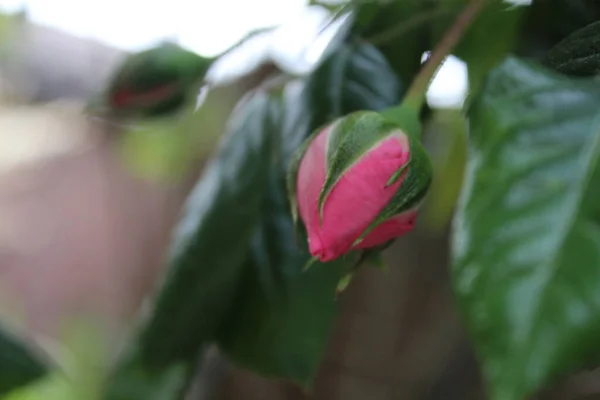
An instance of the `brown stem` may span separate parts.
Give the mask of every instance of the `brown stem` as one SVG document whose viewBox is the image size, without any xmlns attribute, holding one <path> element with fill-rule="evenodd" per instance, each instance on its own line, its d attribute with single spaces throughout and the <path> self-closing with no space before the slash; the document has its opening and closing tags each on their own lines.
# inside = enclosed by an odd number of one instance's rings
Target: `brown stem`
<svg viewBox="0 0 600 400">
<path fill-rule="evenodd" d="M 459 42 L 477 15 L 484 7 L 486 0 L 471 0 L 454 23 L 446 32 L 435 48 L 417 76 L 413 81 L 403 101 L 403 105 L 411 107 L 416 110 L 420 109 L 425 100 L 426 93 L 430 83 L 445 59 Z"/>
</svg>

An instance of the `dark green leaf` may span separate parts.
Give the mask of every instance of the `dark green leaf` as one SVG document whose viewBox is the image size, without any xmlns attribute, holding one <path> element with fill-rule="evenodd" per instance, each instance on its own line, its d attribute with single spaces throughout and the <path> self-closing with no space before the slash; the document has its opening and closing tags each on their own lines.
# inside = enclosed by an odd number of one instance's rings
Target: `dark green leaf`
<svg viewBox="0 0 600 400">
<path fill-rule="evenodd" d="M 308 79 L 304 84 L 289 87 L 286 106 L 285 137 L 282 144 L 284 149 L 283 159 L 291 160 L 291 155 L 300 145 L 309 134 L 322 125 L 331 122 L 336 118 L 357 110 L 381 110 L 400 102 L 401 89 L 399 81 L 386 59 L 378 49 L 366 42 L 360 43 L 346 43 L 339 47 Z"/>
<path fill-rule="evenodd" d="M 286 89 L 285 103 L 286 121 L 281 138 L 281 154 L 272 171 L 269 196 L 263 204 L 263 218 L 254 235 L 243 288 L 234 308 L 235 312 L 221 333 L 219 343 L 230 359 L 240 365 L 268 376 L 291 380 L 306 387 L 310 386 L 326 346 L 336 311 L 335 297 L 338 284 L 357 261 L 356 254 L 326 264 L 316 263 L 306 272 L 301 271 L 311 257 L 306 248 L 306 236 L 301 232 L 296 238 L 285 188 L 285 175 L 293 152 L 312 131 L 342 115 L 362 109 L 380 109 L 396 104 L 399 99 L 398 81 L 383 56 L 371 44 L 357 44 L 345 44 L 329 57 L 302 87 L 290 86 Z"/>
<path fill-rule="evenodd" d="M 28 384 L 44 376 L 47 372 L 47 367 L 41 360 L 24 342 L 5 330 L 0 329 L 0 395 L 3 395 L 17 388 Z"/>
<path fill-rule="evenodd" d="M 585 77 L 598 75 L 600 72 L 600 22 L 595 22 L 582 29 L 577 31 L 562 41 L 549 52 L 544 63 L 560 72 L 568 75 Z"/>
<path fill-rule="evenodd" d="M 177 228 L 169 258 L 169 268 L 166 280 L 156 300 L 154 311 L 144 327 L 139 343 L 141 354 L 152 365 L 166 365 L 170 362 L 194 358 L 202 343 L 212 339 L 222 320 L 230 308 L 238 286 L 250 239 L 257 221 L 266 188 L 271 160 L 272 142 L 273 136 L 271 122 L 273 108 L 270 99 L 263 93 L 258 93 L 234 112 L 228 134 L 218 151 L 216 158 L 207 168 L 203 177 L 190 196 L 182 219 Z"/>
<path fill-rule="evenodd" d="M 158 372 L 154 371 L 150 371 L 142 365 L 137 365 L 134 360 L 133 364 L 128 364 L 125 368 L 121 368 L 105 388 L 102 399 L 105 400 L 179 400 L 181 393 L 186 387 L 185 383 L 189 376 L 189 372 L 185 366 L 175 364 Z"/>
<path fill-rule="evenodd" d="M 403 0 L 386 2 L 370 1 L 358 2 L 356 14 L 355 32 L 366 38 L 375 45 L 385 56 L 400 79 L 405 85 L 412 80 L 420 68 L 423 53 L 429 49 L 429 23 L 435 22 L 441 15 L 436 4 L 430 1 L 416 0 Z"/>
<path fill-rule="evenodd" d="M 266 376 L 287 379 L 306 387 L 311 385 L 316 369 L 325 349 L 336 311 L 335 296 L 337 285 L 357 260 L 357 255 L 353 254 L 326 264 L 315 262 L 308 271 L 304 272 L 303 267 L 310 257 L 305 247 L 298 247 L 298 241 L 306 242 L 304 234 L 296 237 L 285 194 L 279 185 L 273 188 L 270 198 L 264 204 L 264 217 L 253 238 L 252 251 L 240 298 L 229 323 L 225 327 L 219 341 L 220 346 L 234 363 Z"/>
<path fill-rule="evenodd" d="M 493 400 L 522 400 L 553 379 L 568 373 L 596 360 L 600 353 L 597 339 L 600 335 L 600 226 L 590 218 L 598 207 L 597 197 L 591 190 L 599 186 L 590 179 L 600 166 L 600 87 L 593 80 L 574 81 L 537 66 L 510 57 L 490 74 L 482 94 L 474 104 L 470 113 L 471 128 L 467 171 L 461 200 L 455 222 L 453 242 L 454 287 L 483 365 Z"/>
<path fill-rule="evenodd" d="M 534 0 L 523 24 L 523 29 L 518 40 L 518 54 L 526 57 L 540 60 L 544 58 L 547 52 L 567 36 L 600 18 L 600 3 L 596 0 Z"/>
</svg>

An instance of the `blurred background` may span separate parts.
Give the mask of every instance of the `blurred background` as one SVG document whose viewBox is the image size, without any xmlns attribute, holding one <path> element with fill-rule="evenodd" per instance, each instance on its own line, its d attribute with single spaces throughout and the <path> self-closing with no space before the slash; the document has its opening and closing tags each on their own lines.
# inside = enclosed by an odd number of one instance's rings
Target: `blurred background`
<svg viewBox="0 0 600 400">
<path fill-rule="evenodd" d="M 265 0 L 247 1 L 239 0 L 213 1 L 159 0 L 148 2 L 137 0 L 120 1 L 30 0 L 0 0 L 0 11 L 6 14 L 22 14 L 23 25 L 13 28 L 20 40 L 9 46 L 19 55 L 12 58 L 15 64 L 9 79 L 34 101 L 46 101 L 61 98 L 87 99 L 94 91 L 99 89 L 111 70 L 127 52 L 141 51 L 167 39 L 206 57 L 217 56 L 235 44 L 252 30 L 284 24 L 289 26 L 284 46 L 279 46 L 278 50 L 295 51 L 294 47 L 302 47 L 310 43 L 312 25 L 323 18 L 323 14 L 302 20 L 308 0 Z M 430 91 L 430 101 L 439 106 L 460 105 L 467 86 L 466 69 L 461 61 L 453 58 L 447 62 Z M 251 52 L 239 58 L 252 58 Z M 20 77 L 12 76 L 19 73 Z"/>
<path fill-rule="evenodd" d="M 120 127 L 84 117 L 83 110 L 89 99 L 100 91 L 113 70 L 128 53 L 143 50 L 163 41 L 174 42 L 205 57 L 218 56 L 254 29 L 284 24 L 290 26 L 285 43 L 274 43 L 284 58 L 287 53 L 299 68 L 310 67 L 311 59 L 297 60 L 297 49 L 308 46 L 320 17 L 298 18 L 305 13 L 306 0 L 118 0 L 0 0 L 0 58 L 0 309 L 3 318 L 51 349 L 60 338 L 64 315 L 89 315 L 106 320 L 101 326 L 118 342 L 159 274 L 170 231 L 192 181 L 202 167 L 181 182 L 165 184 L 133 174 L 116 154 L 108 138 Z M 427 144 L 435 156 L 437 173 L 453 185 L 435 186 L 418 230 L 394 245 L 385 255 L 391 270 L 363 269 L 340 299 L 340 315 L 312 394 L 307 394 L 290 384 L 268 380 L 229 365 L 215 352 L 211 354 L 198 381 L 195 398 L 261 400 L 323 399 L 332 400 L 390 400 L 394 399 L 463 400 L 483 398 L 477 365 L 453 304 L 448 275 L 447 229 L 460 184 L 465 154 L 464 139 L 466 130 L 459 111 L 467 90 L 467 72 L 462 62 L 451 57 L 441 69 L 427 97 L 437 114 L 427 130 L 444 131 Z M 591 398 L 600 388 L 592 373 L 564 382 L 539 398 L 561 400 Z M 225 75 L 250 69 L 259 50 L 250 47 L 236 54 L 218 72 Z M 218 131 L 222 124 L 202 128 Z M 207 155 L 215 144 L 207 144 Z"/>
</svg>

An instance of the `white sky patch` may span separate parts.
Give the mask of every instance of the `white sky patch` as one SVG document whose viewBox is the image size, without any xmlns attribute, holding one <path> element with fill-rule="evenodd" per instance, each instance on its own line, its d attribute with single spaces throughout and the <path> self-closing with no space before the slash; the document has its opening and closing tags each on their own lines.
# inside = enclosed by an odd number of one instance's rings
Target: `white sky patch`
<svg viewBox="0 0 600 400">
<path fill-rule="evenodd" d="M 466 63 L 454 56 L 449 56 L 445 61 L 432 82 L 427 93 L 427 100 L 430 106 L 436 108 L 458 108 L 462 107 L 468 92 L 468 72 Z"/>
<path fill-rule="evenodd" d="M 26 5 L 30 19 L 34 22 L 59 29 L 74 35 L 99 41 L 125 50 L 136 51 L 149 47 L 165 39 L 175 39 L 183 46 L 205 56 L 218 55 L 254 29 L 281 24 L 302 16 L 308 0 L 150 0 L 0 0 L 0 9 L 6 11 L 17 11 Z M 437 107 L 456 107 L 462 105 L 467 89 L 467 75 L 465 63 L 451 56 L 438 73 L 430 88 L 427 98 L 431 105 Z M 295 34 L 287 28 L 285 42 L 295 45 L 302 42 L 305 32 L 301 29 Z M 284 49 L 282 41 L 278 41 L 275 46 Z M 516 3 L 530 0 L 511 0 Z M 290 56 L 295 52 L 290 48 Z"/>
<path fill-rule="evenodd" d="M 298 14 L 307 3 L 307 0 L 194 0 L 26 0 L 0 0 L 0 9 L 14 12 L 26 4 L 31 21 L 57 28 L 78 36 L 91 38 L 127 50 L 135 51 L 148 47 L 164 39 L 177 39 L 180 44 L 206 56 L 217 55 L 240 39 L 248 32 L 257 28 L 278 24 Z"/>
</svg>

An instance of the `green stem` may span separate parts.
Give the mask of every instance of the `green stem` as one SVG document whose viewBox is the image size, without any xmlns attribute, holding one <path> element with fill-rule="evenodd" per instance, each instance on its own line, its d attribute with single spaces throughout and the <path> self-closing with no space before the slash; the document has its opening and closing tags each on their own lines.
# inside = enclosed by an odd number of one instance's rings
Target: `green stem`
<svg viewBox="0 0 600 400">
<path fill-rule="evenodd" d="M 427 89 L 442 63 L 460 41 L 463 36 L 477 15 L 484 7 L 486 0 L 471 0 L 454 23 L 446 32 L 429 57 L 416 77 L 413 81 L 402 103 L 401 107 L 409 107 L 418 112 L 425 101 Z"/>
</svg>

